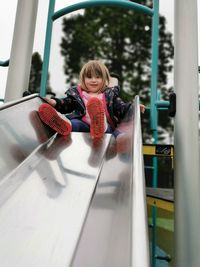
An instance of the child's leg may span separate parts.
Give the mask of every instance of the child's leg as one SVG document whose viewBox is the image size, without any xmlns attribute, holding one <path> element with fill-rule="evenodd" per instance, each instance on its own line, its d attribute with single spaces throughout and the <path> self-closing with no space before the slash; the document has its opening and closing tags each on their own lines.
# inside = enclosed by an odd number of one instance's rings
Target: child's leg
<svg viewBox="0 0 200 267">
<path fill-rule="evenodd" d="M 105 132 L 106 133 L 113 134 L 114 132 L 111 126 L 110 126 L 108 123 L 107 128 Z"/>
<path fill-rule="evenodd" d="M 46 103 L 44 103 L 40 105 L 38 112 L 39 115 L 41 120 L 50 127 L 57 132 L 62 135 L 69 135 L 72 129 L 71 122 L 65 116 L 58 112 L 50 105 Z"/>
<path fill-rule="evenodd" d="M 83 121 L 79 119 L 71 119 L 72 129 L 73 132 L 90 132 L 90 128 L 88 124 Z"/>
<path fill-rule="evenodd" d="M 104 133 L 104 109 L 102 101 L 95 97 L 91 97 L 93 98 L 90 98 L 87 104 L 87 110 L 91 120 L 90 129 L 90 133 L 92 138 L 95 139 L 99 139 L 103 137 Z"/>
</svg>

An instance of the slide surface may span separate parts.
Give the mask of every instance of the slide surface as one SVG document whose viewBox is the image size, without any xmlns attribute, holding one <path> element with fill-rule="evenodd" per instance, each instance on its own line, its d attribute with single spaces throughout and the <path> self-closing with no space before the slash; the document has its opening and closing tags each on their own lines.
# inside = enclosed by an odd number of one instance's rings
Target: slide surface
<svg viewBox="0 0 200 267">
<path fill-rule="evenodd" d="M 125 122 L 120 125 L 120 130 L 125 130 L 126 138 L 117 142 L 115 138 L 109 134 L 105 135 L 103 140 L 97 145 L 92 142 L 88 133 L 73 133 L 68 137 L 59 136 L 41 122 L 36 111 L 43 100 L 39 96 L 25 98 L 17 102 L 2 106 L 0 110 L 0 124 L 2 136 L 0 140 L 1 145 L 0 184 L 0 265 L 6 267 L 30 267 L 103 266 L 134 266 L 133 253 L 134 245 L 132 241 L 134 205 L 133 195 L 134 189 L 134 168 L 134 155 L 133 134 L 135 130 L 132 122 Z M 142 213 L 146 216 L 144 206 Z"/>
</svg>

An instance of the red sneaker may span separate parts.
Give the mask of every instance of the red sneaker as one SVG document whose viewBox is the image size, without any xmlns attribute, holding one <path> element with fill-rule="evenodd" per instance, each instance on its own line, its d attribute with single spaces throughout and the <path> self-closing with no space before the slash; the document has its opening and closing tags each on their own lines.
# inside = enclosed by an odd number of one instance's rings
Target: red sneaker
<svg viewBox="0 0 200 267">
<path fill-rule="evenodd" d="M 69 135 L 72 129 L 71 122 L 63 115 L 59 113 L 50 105 L 46 103 L 44 103 L 40 105 L 38 112 L 40 119 L 51 128 L 57 132 L 62 135 Z"/>
<path fill-rule="evenodd" d="M 93 98 L 90 98 L 87 104 L 87 110 L 91 120 L 90 129 L 90 134 L 93 139 L 100 139 L 103 137 L 104 133 L 104 109 L 103 104 L 101 100 L 95 97 L 91 97 Z"/>
</svg>

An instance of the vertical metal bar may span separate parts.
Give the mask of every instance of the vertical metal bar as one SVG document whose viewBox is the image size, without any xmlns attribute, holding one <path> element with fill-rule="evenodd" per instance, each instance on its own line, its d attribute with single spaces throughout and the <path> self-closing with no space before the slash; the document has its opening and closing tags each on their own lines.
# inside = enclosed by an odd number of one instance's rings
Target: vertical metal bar
<svg viewBox="0 0 200 267">
<path fill-rule="evenodd" d="M 53 25 L 52 16 L 54 12 L 55 4 L 55 0 L 49 0 L 49 7 L 48 12 L 47 25 L 45 42 L 44 53 L 42 69 L 42 73 L 40 91 L 40 96 L 44 97 L 46 94 L 46 88 L 48 76 L 48 71 L 49 63 L 50 51 L 51 45 L 52 29 Z"/>
<path fill-rule="evenodd" d="M 197 8 L 197 0 L 192 0 L 188 2 L 187 0 L 174 0 L 175 10 L 175 46 L 174 69 L 174 85 L 177 98 L 177 103 L 175 121 L 175 137 L 174 141 L 175 151 L 175 267 L 194 267 L 199 266 L 200 236 L 199 232 L 200 218 L 200 210 L 199 206 L 200 200 L 200 187 L 199 154 L 199 137 L 198 126 L 199 122 L 198 115 L 198 35 Z"/>
<path fill-rule="evenodd" d="M 159 20 L 159 0 L 153 0 L 153 8 L 154 12 L 152 20 L 152 50 L 151 77 L 151 94 L 150 113 L 151 129 L 153 130 L 157 130 L 157 111 L 156 104 L 155 104 L 157 100 L 157 91 L 158 63 L 158 48 Z"/>
<path fill-rule="evenodd" d="M 150 118 L 151 128 L 153 132 L 153 138 L 155 145 L 157 142 L 157 138 L 158 132 L 157 134 L 158 120 L 158 112 L 156 104 L 157 98 L 157 91 L 158 69 L 158 48 L 159 26 L 159 0 L 153 0 L 153 8 L 154 12 L 152 20 L 152 53 L 151 74 L 151 93 L 150 114 Z M 152 262 L 151 260 L 152 267 L 156 267 L 156 245 L 157 241 L 156 232 L 156 225 L 157 211 L 156 207 L 152 207 L 152 252 L 151 250 Z M 153 187 L 157 187 L 157 158 L 153 157 Z"/>
<path fill-rule="evenodd" d="M 10 59 L 7 80 L 5 95 L 5 102 L 18 99 L 22 97 L 24 91 L 28 89 L 29 80 L 31 64 L 33 46 L 35 31 L 36 20 L 38 7 L 38 0 L 28 0 L 30 1 L 22 0 L 18 0 L 13 38 Z"/>
<path fill-rule="evenodd" d="M 151 261 L 151 265 L 152 267 L 156 267 L 156 244 L 157 238 L 156 227 L 157 211 L 157 207 L 153 206 L 151 210 L 152 214 L 152 242 L 151 255 L 152 253 Z"/>
<path fill-rule="evenodd" d="M 157 130 L 158 124 L 158 112 L 156 104 L 158 97 L 157 87 L 158 73 L 158 49 L 159 29 L 159 0 L 154 0 L 153 2 L 153 6 L 154 14 L 152 20 L 152 60 L 151 81 L 151 93 L 150 114 L 150 118 L 151 126 L 153 137 L 153 143 L 157 144 L 158 134 Z M 157 187 L 157 159 L 155 156 L 153 159 L 153 187 Z"/>
<path fill-rule="evenodd" d="M 151 265 L 152 267 L 156 267 L 156 253 L 157 235 L 157 207 L 152 207 L 152 248 L 151 252 L 152 256 L 151 261 Z M 155 188 L 157 187 L 157 168 L 158 166 L 157 161 L 157 157 L 153 157 L 153 181 L 152 185 L 154 189 Z M 153 131 L 153 136 L 155 145 L 157 142 L 157 130 Z"/>
<path fill-rule="evenodd" d="M 158 166 L 158 161 L 157 157 L 153 157 L 153 183 L 152 185 L 155 189 L 157 186 L 157 176 L 158 170 L 157 172 Z M 153 131 L 153 134 L 154 144 L 157 144 L 158 139 L 158 135 L 157 131 Z"/>
</svg>

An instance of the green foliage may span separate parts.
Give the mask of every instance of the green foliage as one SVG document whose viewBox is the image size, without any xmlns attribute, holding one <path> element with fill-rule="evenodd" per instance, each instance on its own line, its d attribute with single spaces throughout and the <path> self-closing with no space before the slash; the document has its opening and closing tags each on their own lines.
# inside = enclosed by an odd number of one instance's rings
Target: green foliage
<svg viewBox="0 0 200 267">
<path fill-rule="evenodd" d="M 31 93 L 39 93 L 40 89 L 41 78 L 42 68 L 42 60 L 40 54 L 37 52 L 36 52 L 32 54 L 31 68 L 29 82 L 29 86 L 28 91 Z M 52 90 L 49 84 L 49 78 L 48 76 L 47 87 L 47 93 L 50 93 Z"/>
</svg>

